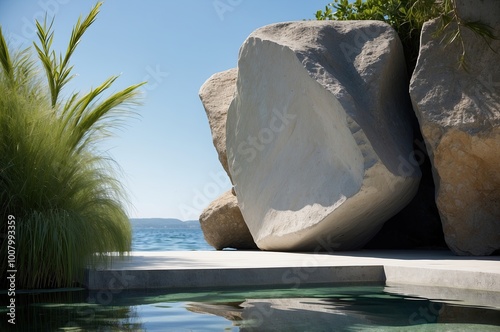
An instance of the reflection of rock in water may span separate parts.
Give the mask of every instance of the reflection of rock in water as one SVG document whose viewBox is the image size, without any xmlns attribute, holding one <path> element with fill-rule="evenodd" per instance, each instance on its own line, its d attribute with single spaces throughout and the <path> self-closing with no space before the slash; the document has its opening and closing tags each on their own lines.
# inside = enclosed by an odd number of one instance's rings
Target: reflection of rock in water
<svg viewBox="0 0 500 332">
<path fill-rule="evenodd" d="M 240 306 L 241 302 L 236 302 L 234 303 L 226 303 L 222 304 L 212 303 L 189 303 L 186 307 L 186 309 L 192 312 L 204 314 L 210 314 L 222 317 L 232 322 L 237 323 L 242 320 L 242 309 Z M 238 323 L 234 325 L 239 325 Z"/>
<path fill-rule="evenodd" d="M 287 299 L 267 299 L 249 300 L 242 304 L 243 310 L 242 316 L 244 320 L 240 331 L 335 331 L 344 330 L 355 324 L 370 324 L 370 321 L 362 314 L 343 311 L 342 308 L 332 305 L 323 299 L 311 298 L 289 298 Z"/>
<path fill-rule="evenodd" d="M 250 299 L 243 302 L 213 304 L 199 303 L 190 303 L 187 309 L 193 312 L 217 315 L 232 321 L 234 326 L 238 326 L 242 332 L 291 331 L 356 331 L 369 328 L 386 331 L 453 331 L 457 330 L 496 331 L 500 323 L 500 311 L 489 308 L 479 308 L 463 307 L 440 303 L 408 296 L 404 298 L 398 295 L 378 294 L 346 294 L 335 298 L 313 298 Z"/>
<path fill-rule="evenodd" d="M 314 298 L 287 298 L 285 299 L 254 299 L 248 300 L 242 303 L 227 303 L 221 304 L 199 303 L 189 303 L 187 309 L 193 312 L 211 314 L 223 317 L 233 322 L 234 326 L 240 326 L 240 331 L 327 331 L 343 329 L 354 324 L 370 324 L 371 322 L 362 314 L 343 311 L 343 308 L 332 305 L 327 300 Z"/>
<path fill-rule="evenodd" d="M 423 299 L 430 299 L 442 303 L 457 304 L 462 306 L 490 308 L 489 310 L 500 310 L 500 292 L 495 292 L 467 289 L 452 288 L 432 286 L 425 286 L 406 284 L 391 284 L 384 288 L 384 292 L 394 295 L 416 297 Z"/>
<path fill-rule="evenodd" d="M 487 309 L 488 308 L 475 308 L 459 306 L 450 305 L 446 304 L 442 308 L 439 313 L 438 323 L 449 323 L 472 324 L 485 324 L 499 326 L 500 331 L 500 311 Z"/>
<path fill-rule="evenodd" d="M 198 313 L 207 313 L 223 317 L 233 322 L 235 326 L 240 326 L 240 331 L 327 331 L 344 329 L 355 324 L 372 324 L 373 322 L 364 315 L 360 313 L 343 311 L 344 308 L 333 305 L 326 300 L 314 298 L 288 298 L 284 299 L 253 299 L 240 303 L 223 304 L 191 303 L 187 306 L 188 310 Z"/>
</svg>

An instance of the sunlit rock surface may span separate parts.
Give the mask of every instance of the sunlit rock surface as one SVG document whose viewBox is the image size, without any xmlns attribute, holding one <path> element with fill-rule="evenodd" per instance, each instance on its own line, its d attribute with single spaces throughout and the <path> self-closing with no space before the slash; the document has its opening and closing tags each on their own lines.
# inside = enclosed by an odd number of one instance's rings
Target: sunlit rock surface
<svg viewBox="0 0 500 332">
<path fill-rule="evenodd" d="M 226 148 L 226 127 L 227 111 L 236 91 L 236 87 L 237 69 L 230 69 L 213 75 L 204 83 L 200 89 L 199 94 L 201 100 L 204 106 L 209 123 L 212 135 L 213 143 L 217 151 L 219 159 L 225 171 L 229 174 L 227 163 Z"/>
<path fill-rule="evenodd" d="M 412 159 L 412 131 L 410 122 L 411 106 L 407 90 L 408 83 L 403 54 L 399 39 L 393 29 L 384 23 L 373 21 L 335 22 L 305 21 L 270 25 L 259 29 L 252 33 L 240 49 L 238 68 L 237 91 L 228 111 L 226 142 L 228 163 L 242 213 L 253 237 L 259 248 L 269 250 L 317 250 L 321 248 L 343 250 L 360 248 L 378 231 L 385 221 L 406 205 L 416 192 L 420 176 L 418 165 Z"/>
<path fill-rule="evenodd" d="M 492 40 L 489 46 L 482 38 L 463 27 L 461 29 L 466 55 L 467 70 L 458 68 L 458 60 L 463 51 L 460 41 L 446 47 L 433 34 L 440 24 L 440 20 L 435 20 L 425 24 L 422 31 L 421 48 L 417 65 L 411 81 L 410 90 L 411 97 L 432 162 L 434 179 L 437 189 L 436 200 L 443 225 L 445 239 L 448 245 L 457 255 L 489 255 L 500 248 L 500 174 L 497 169 L 500 164 L 500 40 Z M 480 5 L 474 1 L 459 1 L 459 11 L 465 20 L 472 21 L 480 20 L 494 28 L 494 34 L 500 36 L 500 7 L 497 1 L 482 1 Z M 456 25 L 449 26 L 448 32 L 456 29 Z"/>
<path fill-rule="evenodd" d="M 201 214 L 199 220 L 206 242 L 218 250 L 226 248 L 245 249 L 257 249 L 247 226 L 244 221 L 237 203 L 237 200 L 231 190 L 223 194 L 212 202 Z"/>
</svg>

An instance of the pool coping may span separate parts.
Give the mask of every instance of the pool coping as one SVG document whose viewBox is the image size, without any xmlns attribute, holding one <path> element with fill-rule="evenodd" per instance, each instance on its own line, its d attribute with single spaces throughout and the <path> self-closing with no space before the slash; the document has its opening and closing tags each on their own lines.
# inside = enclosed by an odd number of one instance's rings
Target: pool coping
<svg viewBox="0 0 500 332">
<path fill-rule="evenodd" d="M 294 287 L 342 283 L 378 283 L 452 288 L 494 292 L 500 292 L 500 256 L 473 257 L 469 256 L 456 256 L 445 250 L 360 250 L 362 251 L 325 253 L 295 253 L 256 251 L 179 251 L 133 252 L 127 257 L 114 259 L 110 266 L 94 269 L 86 269 L 84 285 L 90 290 L 106 290 L 115 292 L 126 289 L 147 289 L 210 288 L 248 286 L 269 286 Z"/>
</svg>

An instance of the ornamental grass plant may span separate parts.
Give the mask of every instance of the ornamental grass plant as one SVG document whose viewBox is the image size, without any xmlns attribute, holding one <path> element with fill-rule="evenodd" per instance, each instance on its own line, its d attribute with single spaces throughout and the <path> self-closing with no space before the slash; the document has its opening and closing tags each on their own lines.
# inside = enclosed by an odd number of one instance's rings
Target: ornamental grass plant
<svg viewBox="0 0 500 332">
<path fill-rule="evenodd" d="M 101 3 L 97 3 L 86 17 L 79 19 L 73 29 L 66 53 L 58 55 L 52 50 L 53 30 L 47 19 L 43 22 L 36 22 L 38 40 L 33 46 L 42 68 L 33 59 L 33 48 L 15 52 L 10 52 L 0 27 L 0 234 L 5 234 L 0 240 L 0 267 L 4 272 L 10 269 L 7 265 L 8 242 L 6 237 L 8 216 L 15 216 L 16 283 L 17 289 L 65 287 L 74 286 L 76 281 L 81 280 L 84 268 L 88 265 L 102 264 L 111 257 L 108 252 L 124 254 L 131 249 L 131 227 L 125 209 L 126 199 L 123 188 L 116 176 L 117 167 L 110 157 L 98 151 L 97 143 L 111 134 L 110 130 L 120 124 L 124 116 L 131 115 L 131 109 L 136 103 L 141 83 L 114 93 L 107 92 L 117 78 L 113 76 L 89 92 L 70 94 L 68 98 L 63 98 L 61 92 L 66 84 L 73 78 L 70 59 L 86 30 L 91 26 L 99 12 Z"/>
</svg>

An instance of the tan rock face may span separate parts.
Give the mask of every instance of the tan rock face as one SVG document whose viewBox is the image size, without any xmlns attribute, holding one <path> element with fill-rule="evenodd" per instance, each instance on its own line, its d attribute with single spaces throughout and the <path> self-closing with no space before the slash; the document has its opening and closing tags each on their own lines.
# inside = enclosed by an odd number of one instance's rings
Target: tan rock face
<svg viewBox="0 0 500 332">
<path fill-rule="evenodd" d="M 228 168 L 226 152 L 226 127 L 227 111 L 236 91 L 236 87 L 237 69 L 231 69 L 226 71 L 214 74 L 204 83 L 200 89 L 199 94 L 201 100 L 204 106 L 211 130 L 212 134 L 213 142 L 218 154 L 219 160 L 227 174 L 231 177 Z"/>
<path fill-rule="evenodd" d="M 219 197 L 210 204 L 202 213 L 199 218 L 206 242 L 219 251 L 225 248 L 248 249 L 255 249 L 257 248 L 247 226 L 244 221 L 240 210 L 238 206 L 236 197 L 230 190 Z"/>
<path fill-rule="evenodd" d="M 439 19 L 425 24 L 422 31 L 422 44 L 418 62 L 410 86 L 410 93 L 433 166 L 433 173 L 436 186 L 436 199 L 440 214 L 447 244 L 458 255 L 488 255 L 500 248 L 500 175 L 498 171 L 500 159 L 500 40 L 492 41 L 490 46 L 498 52 L 493 52 L 483 39 L 466 29 L 462 28 L 467 57 L 468 70 L 458 69 L 457 60 L 462 51 L 459 43 L 445 47 L 432 35 L 440 23 Z M 500 7 L 495 1 L 483 2 L 478 6 L 476 2 L 459 1 L 459 11 L 465 14 L 467 19 L 472 21 L 480 19 L 494 28 L 496 35 L 500 35 Z"/>
<path fill-rule="evenodd" d="M 449 130 L 442 138 L 435 151 L 434 158 L 434 163 L 439 181 L 437 196 L 437 204 L 443 219 L 443 225 L 448 245 L 457 253 L 478 255 L 489 254 L 500 247 L 500 174 L 497 168 L 500 163 L 500 128 L 497 127 L 486 135 L 476 136 L 471 136 L 464 132 L 456 130 Z"/>
</svg>

